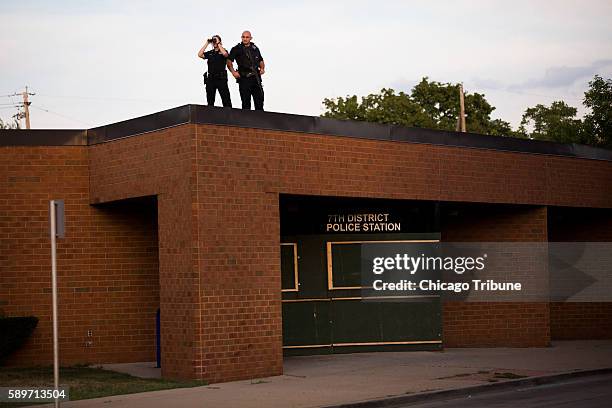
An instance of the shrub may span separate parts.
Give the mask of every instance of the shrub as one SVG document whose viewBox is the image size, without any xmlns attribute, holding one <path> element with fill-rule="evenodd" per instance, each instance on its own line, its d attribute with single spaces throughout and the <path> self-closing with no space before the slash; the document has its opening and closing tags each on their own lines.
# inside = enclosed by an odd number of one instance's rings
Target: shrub
<svg viewBox="0 0 612 408">
<path fill-rule="evenodd" d="M 0 317 L 0 365 L 15 351 L 21 347 L 30 336 L 37 325 L 38 321 L 38 318 L 33 316 L 27 317 Z"/>
</svg>

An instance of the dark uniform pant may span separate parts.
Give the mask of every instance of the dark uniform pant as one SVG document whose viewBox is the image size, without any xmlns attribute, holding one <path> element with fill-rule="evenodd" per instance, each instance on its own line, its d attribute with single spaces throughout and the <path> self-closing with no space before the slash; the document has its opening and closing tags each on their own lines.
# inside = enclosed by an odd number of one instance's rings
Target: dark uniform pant
<svg viewBox="0 0 612 408">
<path fill-rule="evenodd" d="M 218 90 L 222 101 L 223 107 L 232 107 L 231 99 L 227 81 L 227 79 L 217 78 L 208 78 L 206 85 L 207 104 L 210 106 L 214 106 L 216 94 L 217 89 Z"/>
<path fill-rule="evenodd" d="M 254 75 L 249 77 L 241 77 L 239 80 L 239 90 L 242 102 L 242 109 L 251 109 L 251 98 L 252 96 L 255 106 L 255 110 L 263 110 L 264 98 L 264 94 L 263 89 L 257 78 Z"/>
</svg>

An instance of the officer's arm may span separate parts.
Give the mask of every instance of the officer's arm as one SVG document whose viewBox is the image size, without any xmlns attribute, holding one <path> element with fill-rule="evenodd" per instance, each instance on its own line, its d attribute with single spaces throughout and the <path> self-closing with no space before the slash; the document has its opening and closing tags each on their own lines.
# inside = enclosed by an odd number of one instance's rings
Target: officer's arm
<svg viewBox="0 0 612 408">
<path fill-rule="evenodd" d="M 227 58 L 229 55 L 227 51 L 222 45 L 223 44 L 219 44 L 218 49 L 219 47 L 219 50 L 224 57 Z"/>
<path fill-rule="evenodd" d="M 240 74 L 234 69 L 233 61 L 231 59 L 231 54 L 230 52 L 230 56 L 227 60 L 227 66 L 232 75 L 237 79 L 240 78 Z"/>
<path fill-rule="evenodd" d="M 228 55 L 226 63 L 229 70 L 234 77 L 234 78 L 238 79 L 240 76 L 239 74 L 234 68 L 233 62 L 236 58 L 237 51 L 236 48 L 237 47 L 233 47 Z"/>
<path fill-rule="evenodd" d="M 233 61 L 231 59 L 227 59 L 226 62 L 228 68 L 232 74 L 235 72 L 236 72 L 234 68 Z"/>
<path fill-rule="evenodd" d="M 198 53 L 198 57 L 203 58 L 204 58 L 205 49 L 206 49 L 209 44 L 209 41 L 207 40 L 204 45 L 199 51 Z"/>
<path fill-rule="evenodd" d="M 263 58 L 259 49 L 257 49 L 257 54 L 259 58 L 260 62 L 259 63 L 259 74 L 262 75 L 265 73 L 265 63 Z"/>
</svg>

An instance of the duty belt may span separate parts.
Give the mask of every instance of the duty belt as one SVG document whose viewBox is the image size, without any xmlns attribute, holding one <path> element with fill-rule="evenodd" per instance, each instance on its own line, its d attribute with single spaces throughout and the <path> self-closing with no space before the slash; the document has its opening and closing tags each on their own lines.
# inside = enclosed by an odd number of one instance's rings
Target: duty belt
<svg viewBox="0 0 612 408">
<path fill-rule="evenodd" d="M 211 73 L 209 71 L 209 76 L 214 79 L 227 79 L 227 72 Z"/>
</svg>

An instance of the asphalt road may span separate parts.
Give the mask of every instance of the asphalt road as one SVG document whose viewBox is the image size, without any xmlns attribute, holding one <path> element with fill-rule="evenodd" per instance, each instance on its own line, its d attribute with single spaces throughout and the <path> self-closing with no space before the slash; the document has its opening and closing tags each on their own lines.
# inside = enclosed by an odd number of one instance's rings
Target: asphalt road
<svg viewBox="0 0 612 408">
<path fill-rule="evenodd" d="M 607 408 L 612 407 L 612 374 L 598 375 L 563 381 L 558 383 L 535 386 L 522 387 L 498 392 L 490 392 L 452 399 L 439 400 L 423 403 L 407 404 L 400 407 L 421 408 L 503 408 L 508 407 L 517 408 L 545 407 L 578 408 Z"/>
</svg>

